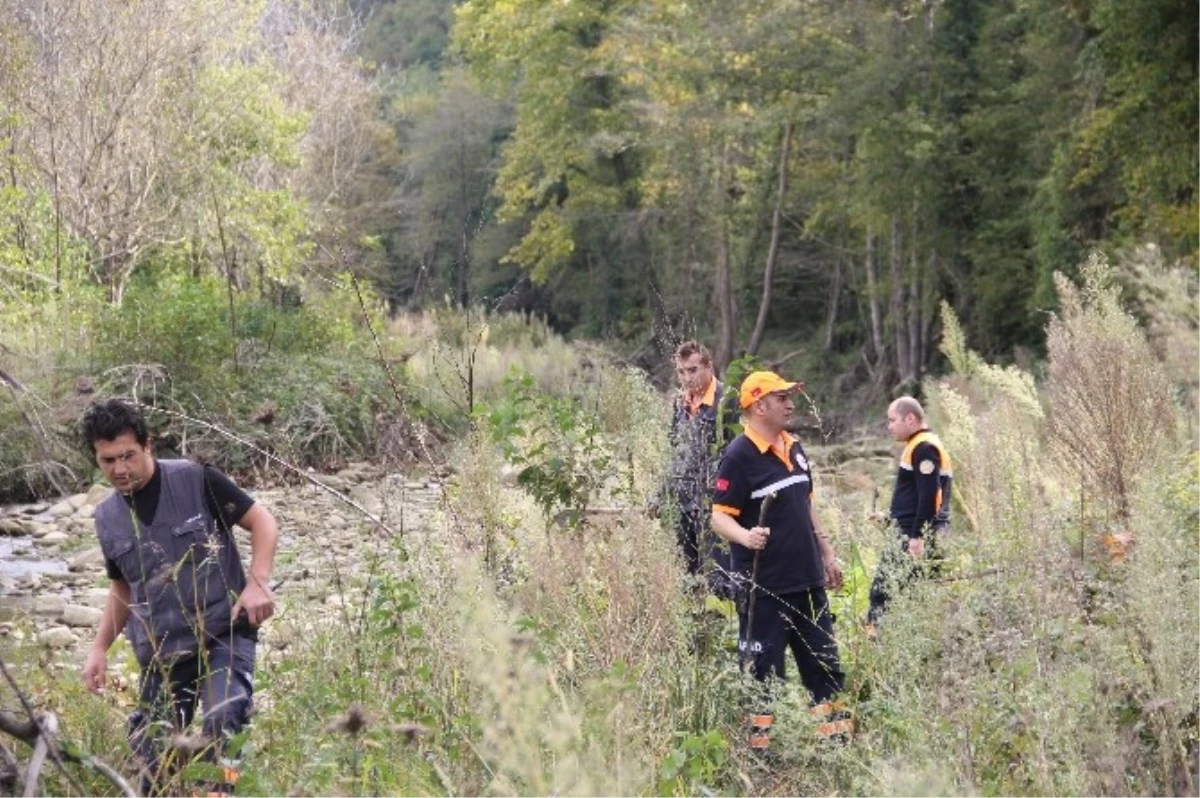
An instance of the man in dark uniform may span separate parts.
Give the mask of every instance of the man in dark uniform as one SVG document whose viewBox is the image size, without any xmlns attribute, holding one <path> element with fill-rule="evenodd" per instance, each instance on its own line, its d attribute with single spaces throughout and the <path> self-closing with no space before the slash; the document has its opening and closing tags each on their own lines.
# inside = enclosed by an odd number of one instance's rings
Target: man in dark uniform
<svg viewBox="0 0 1200 798">
<path fill-rule="evenodd" d="M 732 545 L 733 567 L 750 600 L 744 601 L 740 612 L 739 652 L 755 679 L 784 678 L 786 649 L 790 648 L 804 686 L 811 695 L 819 733 L 828 737 L 849 732 L 849 721 L 831 699 L 845 686 L 825 587 L 838 588 L 843 580 L 840 566 L 812 508 L 812 472 L 800 441 L 786 430 L 794 413 L 793 395 L 798 386 L 771 372 L 750 373 L 739 389 L 745 432 L 731 443 L 719 467 L 713 498 L 712 521 L 714 530 Z M 774 714 L 765 709 L 751 718 L 750 747 L 767 749 Z M 760 521 L 763 503 L 771 496 L 766 514 Z"/>
<path fill-rule="evenodd" d="M 890 403 L 887 416 L 889 432 L 895 440 L 904 444 L 898 467 L 888 520 L 895 533 L 894 542 L 885 550 L 871 588 L 868 621 L 873 625 L 878 624 L 890 599 L 889 586 L 900 587 L 910 582 L 921 562 L 936 563 L 938 556 L 938 541 L 949 532 L 952 473 L 950 459 L 943 444 L 926 425 L 925 413 L 920 403 L 912 396 L 903 396 Z"/>
<path fill-rule="evenodd" d="M 237 762 L 224 758 L 223 743 L 247 724 L 252 702 L 257 627 L 273 615 L 274 601 L 269 585 L 278 535 L 276 519 L 217 469 L 183 460 L 157 460 L 153 455 L 146 424 L 137 406 L 116 399 L 91 405 L 82 421 L 83 437 L 115 492 L 95 509 L 95 523 L 111 586 L 99 629 L 83 669 L 84 682 L 97 695 L 104 689 L 108 649 L 123 629 L 141 668 L 139 707 L 130 717 L 128 738 L 143 770 L 143 793 L 163 790 L 169 769 L 161 743 L 164 731 L 177 732 L 188 726 L 200 702 L 204 706 L 202 729 L 207 745 L 205 757 L 222 768 L 223 778 L 206 786 L 210 794 L 230 794 L 238 776 Z M 247 578 L 230 525 L 231 521 L 250 531 L 251 563 Z"/>
<path fill-rule="evenodd" d="M 681 343 L 676 349 L 674 360 L 680 388 L 673 404 L 669 438 L 672 450 L 668 471 L 668 494 L 678 513 L 677 538 L 689 574 L 705 573 L 711 592 L 726 598 L 732 594 L 729 550 L 712 532 L 709 525 L 711 484 L 721 453 L 734 436 L 734 428 L 739 416 L 736 401 L 725 398 L 725 385 L 715 377 L 710 350 L 692 339 Z"/>
</svg>

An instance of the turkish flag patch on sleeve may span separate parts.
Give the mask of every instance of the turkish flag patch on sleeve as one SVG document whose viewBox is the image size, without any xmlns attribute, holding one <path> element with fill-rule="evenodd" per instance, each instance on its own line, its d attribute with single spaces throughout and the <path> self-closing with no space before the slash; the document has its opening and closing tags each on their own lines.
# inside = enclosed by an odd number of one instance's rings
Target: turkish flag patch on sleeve
<svg viewBox="0 0 1200 798">
<path fill-rule="evenodd" d="M 726 491 L 729 487 L 729 481 L 724 478 L 717 478 L 715 485 L 717 491 Z"/>
</svg>

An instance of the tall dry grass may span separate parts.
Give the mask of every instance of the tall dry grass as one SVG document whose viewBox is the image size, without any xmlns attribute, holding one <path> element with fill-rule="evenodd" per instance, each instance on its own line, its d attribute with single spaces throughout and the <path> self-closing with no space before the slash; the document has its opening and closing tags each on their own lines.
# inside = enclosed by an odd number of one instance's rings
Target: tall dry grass
<svg viewBox="0 0 1200 798">
<path fill-rule="evenodd" d="M 955 461 L 955 520 L 946 566 L 937 577 L 919 581 L 896 599 L 875 642 L 862 635 L 853 601 L 839 601 L 837 626 L 858 733 L 848 747 L 821 745 L 813 733 L 803 693 L 794 680 L 778 692 L 775 758 L 764 764 L 742 748 L 739 718 L 748 698 L 732 652 L 735 624 L 718 606 L 697 597 L 678 560 L 670 528 L 636 511 L 662 470 L 664 406 L 643 379 L 598 363 L 593 374 L 552 386 L 596 423 L 610 473 L 575 484 L 596 494 L 589 504 L 617 511 L 560 526 L 518 481 L 481 415 L 447 453 L 454 466 L 439 513 L 424 527 L 393 541 L 364 525 L 362 543 L 375 553 L 365 568 L 338 576 L 330 597 L 296 596 L 283 614 L 304 618 L 289 646 L 264 658 L 245 789 L 269 794 L 904 794 L 1195 794 L 1200 634 L 1197 496 L 1200 460 L 1185 425 L 1162 424 L 1161 374 L 1140 330 L 1108 294 L 1065 284 L 1045 382 L 1015 367 L 996 368 L 971 351 L 952 317 L 944 318 L 952 374 L 926 385 L 932 419 Z M 1126 485 L 1125 526 L 1133 543 L 1115 560 L 1098 525 L 1099 482 L 1080 477 L 1060 454 L 1065 426 L 1103 438 L 1105 416 L 1067 400 L 1081 384 L 1122 404 L 1128 429 L 1153 430 L 1155 447 Z M 862 494 L 829 489 L 823 484 L 818 507 L 844 560 L 855 550 L 869 558 L 884 542 L 878 528 L 863 521 Z M 63 706 L 68 734 L 87 728 L 96 746 L 118 746 L 120 714 Z M 1090 368 L 1097 352 L 1141 353 L 1136 369 Z M 42 696 L 70 695 L 61 682 L 43 682 Z M 314 611 L 319 601 L 344 607 L 333 615 Z"/>
</svg>

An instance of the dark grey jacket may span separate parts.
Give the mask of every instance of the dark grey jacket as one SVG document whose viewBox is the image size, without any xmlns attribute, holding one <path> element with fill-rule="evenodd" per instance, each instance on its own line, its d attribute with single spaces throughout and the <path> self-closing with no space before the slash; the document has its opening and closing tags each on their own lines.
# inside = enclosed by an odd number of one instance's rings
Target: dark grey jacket
<svg viewBox="0 0 1200 798">
<path fill-rule="evenodd" d="M 677 397 L 674 403 L 669 439 L 672 450 L 667 472 L 668 499 L 674 501 L 681 512 L 696 513 L 707 510 L 720 457 L 725 447 L 739 432 L 734 425 L 739 423 L 740 415 L 735 397 L 725 397 L 725 385 L 717 380 L 713 406 L 702 406 L 694 417 L 689 415 L 683 396 Z"/>
<path fill-rule="evenodd" d="M 131 613 L 124 632 L 143 668 L 153 660 L 166 661 L 197 652 L 204 637 L 228 634 L 232 628 L 231 609 L 247 583 L 233 536 L 215 523 L 204 502 L 205 480 L 203 467 L 186 460 L 160 460 L 162 489 L 152 525 L 143 527 L 129 503 L 116 492 L 96 508 L 95 523 L 103 554 L 116 563 L 131 589 Z"/>
</svg>

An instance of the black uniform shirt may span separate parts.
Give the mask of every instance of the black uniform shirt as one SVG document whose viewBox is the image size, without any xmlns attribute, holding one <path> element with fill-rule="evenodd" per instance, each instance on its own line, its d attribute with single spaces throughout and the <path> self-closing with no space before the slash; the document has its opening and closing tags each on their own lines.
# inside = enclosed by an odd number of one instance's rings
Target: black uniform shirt
<svg viewBox="0 0 1200 798">
<path fill-rule="evenodd" d="M 816 535 L 812 525 L 811 496 L 813 489 L 810 467 L 799 440 L 784 432 L 786 447 L 782 453 L 748 429 L 730 444 L 720 465 L 713 495 L 713 509 L 734 517 L 743 528 L 749 529 L 759 525 L 759 515 L 764 497 L 773 492 L 777 494 L 762 525 L 771 529 L 768 541 L 759 558 L 758 585 L 777 594 L 783 594 L 825 586 L 825 570 Z M 754 553 L 743 546 L 731 542 L 734 571 L 746 575 L 750 574 Z"/>
<path fill-rule="evenodd" d="M 927 429 L 922 429 L 910 436 L 899 464 L 890 509 L 890 517 L 902 535 L 909 538 L 922 537 L 927 529 L 939 530 L 949 524 L 951 477 L 949 459 L 937 438 Z"/>
</svg>

